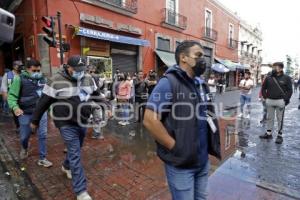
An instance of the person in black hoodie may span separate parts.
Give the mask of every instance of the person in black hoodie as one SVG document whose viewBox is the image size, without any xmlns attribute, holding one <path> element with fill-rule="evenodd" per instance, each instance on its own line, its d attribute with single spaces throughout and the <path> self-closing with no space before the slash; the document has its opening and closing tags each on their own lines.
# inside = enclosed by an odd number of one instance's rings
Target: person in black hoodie
<svg viewBox="0 0 300 200">
<path fill-rule="evenodd" d="M 53 119 L 56 126 L 60 131 L 62 137 L 67 148 L 67 153 L 66 158 L 62 166 L 62 171 L 68 176 L 66 177 L 72 180 L 73 189 L 77 196 L 77 200 L 90 200 L 92 199 L 87 192 L 87 186 L 86 179 L 81 162 L 81 150 L 86 132 L 87 123 L 90 116 L 93 112 L 93 108 L 97 109 L 95 101 L 101 101 L 97 89 L 95 82 L 91 76 L 85 73 L 86 69 L 86 59 L 78 55 L 77 55 L 69 58 L 67 63 L 62 70 L 49 79 L 43 90 L 43 93 L 35 110 L 31 123 L 31 127 L 34 133 L 38 126 L 42 114 L 53 104 Z"/>
<path fill-rule="evenodd" d="M 283 69 L 285 65 L 281 62 L 277 62 L 273 64 L 274 68 L 271 75 L 267 76 L 262 86 L 262 97 L 266 100 L 267 112 L 267 132 L 260 136 L 261 139 L 271 139 L 273 138 L 272 134 L 274 127 L 275 113 L 277 117 L 278 127 L 278 134 L 276 140 L 276 144 L 282 144 L 283 140 L 282 133 L 284 117 L 285 108 L 289 103 L 293 92 L 292 81 L 290 77 L 284 74 Z"/>
</svg>

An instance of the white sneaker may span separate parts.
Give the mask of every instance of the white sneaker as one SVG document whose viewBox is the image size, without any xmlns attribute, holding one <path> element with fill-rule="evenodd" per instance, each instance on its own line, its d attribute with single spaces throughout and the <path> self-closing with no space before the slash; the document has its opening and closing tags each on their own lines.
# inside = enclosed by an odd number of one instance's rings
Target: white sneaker
<svg viewBox="0 0 300 200">
<path fill-rule="evenodd" d="M 120 125 L 122 125 L 126 122 L 122 121 L 119 121 L 118 124 Z"/>
<path fill-rule="evenodd" d="M 63 171 L 66 175 L 68 179 L 72 179 L 72 177 L 71 170 L 67 170 L 63 165 L 61 169 L 62 171 L 62 173 Z"/>
<path fill-rule="evenodd" d="M 238 116 L 238 118 L 243 118 L 243 114 L 241 112 Z"/>
<path fill-rule="evenodd" d="M 128 124 L 124 121 L 122 121 L 118 123 L 120 124 L 118 125 L 126 126 Z"/>
<path fill-rule="evenodd" d="M 85 191 L 86 192 L 83 192 L 78 195 L 77 196 L 77 200 L 92 200 L 91 196 Z"/>
<path fill-rule="evenodd" d="M 250 119 L 250 115 L 249 114 L 244 118 L 249 119 Z"/>
<path fill-rule="evenodd" d="M 53 164 L 53 163 L 49 161 L 45 158 L 46 159 L 40 160 L 39 159 L 37 164 L 40 166 L 44 166 L 42 167 L 48 168 L 54 165 Z"/>
</svg>

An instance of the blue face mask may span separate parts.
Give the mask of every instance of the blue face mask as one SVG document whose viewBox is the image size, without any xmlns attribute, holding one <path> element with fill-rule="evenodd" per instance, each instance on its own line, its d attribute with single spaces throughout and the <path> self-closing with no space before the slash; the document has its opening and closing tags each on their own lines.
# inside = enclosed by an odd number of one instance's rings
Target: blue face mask
<svg viewBox="0 0 300 200">
<path fill-rule="evenodd" d="M 42 77 L 42 73 L 40 72 L 35 72 L 31 73 L 31 78 L 36 79 L 41 79 Z"/>
<path fill-rule="evenodd" d="M 82 71 L 78 72 L 74 71 L 72 77 L 73 79 L 77 80 L 81 80 L 82 79 L 84 75 L 84 71 Z"/>
</svg>

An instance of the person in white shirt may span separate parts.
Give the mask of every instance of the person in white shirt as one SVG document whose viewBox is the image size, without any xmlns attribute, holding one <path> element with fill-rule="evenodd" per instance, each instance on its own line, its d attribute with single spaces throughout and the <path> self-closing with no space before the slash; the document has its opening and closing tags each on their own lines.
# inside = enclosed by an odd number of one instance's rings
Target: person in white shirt
<svg viewBox="0 0 300 200">
<path fill-rule="evenodd" d="M 212 98 L 214 101 L 215 97 L 217 90 L 217 80 L 216 82 L 214 74 L 211 74 L 209 79 L 208 80 L 208 84 L 210 92 L 212 94 Z"/>
<path fill-rule="evenodd" d="M 251 74 L 250 71 L 246 71 L 245 74 L 244 79 L 240 81 L 239 87 L 241 91 L 240 102 L 241 105 L 240 109 L 241 113 L 240 113 L 239 117 L 243 117 L 244 115 L 244 110 L 245 104 L 247 108 L 245 113 L 246 117 L 245 118 L 249 119 L 250 117 L 250 107 L 251 99 L 252 89 L 254 85 L 254 83 L 252 79 L 250 78 Z"/>
</svg>

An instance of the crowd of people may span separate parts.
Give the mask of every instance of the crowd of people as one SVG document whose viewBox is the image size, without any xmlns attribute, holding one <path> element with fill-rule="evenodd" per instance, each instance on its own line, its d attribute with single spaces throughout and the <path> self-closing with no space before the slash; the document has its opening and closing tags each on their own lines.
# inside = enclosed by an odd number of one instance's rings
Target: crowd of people
<svg viewBox="0 0 300 200">
<path fill-rule="evenodd" d="M 164 163 L 169 186 L 173 199 L 207 199 L 207 184 L 210 165 L 208 158 L 208 154 L 221 158 L 219 129 L 214 107 L 210 103 L 214 102 L 215 96 L 218 91 L 222 94 L 224 83 L 221 78 L 217 78 L 212 74 L 206 83 L 203 75 L 206 70 L 203 47 L 197 41 L 184 41 L 177 48 L 175 54 L 177 65 L 170 67 L 158 82 L 156 72 L 151 70 L 147 75 L 141 71 L 132 74 L 116 69 L 112 81 L 108 81 L 103 75 L 98 72 L 97 67 L 88 65 L 84 57 L 77 55 L 71 56 L 58 72 L 49 78 L 45 78 L 41 70 L 41 64 L 38 60 L 31 58 L 27 59 L 25 65 L 20 61 L 13 62 L 13 69 L 5 73 L 1 80 L 2 104 L 2 109 L 7 116 L 11 111 L 20 139 L 20 159 L 26 159 L 29 155 L 29 141 L 32 133 L 38 134 L 39 155 L 37 165 L 48 168 L 54 165 L 47 158 L 47 145 L 48 109 L 52 111 L 51 117 L 59 131 L 66 147 L 66 156 L 61 167 L 67 178 L 72 180 L 72 186 L 78 200 L 92 200 L 87 191 L 87 183 L 81 160 L 81 150 L 88 127 L 93 127 L 92 139 L 104 139 L 102 128 L 106 125 L 108 119 L 114 116 L 120 126 L 126 126 L 132 123 L 143 123 L 157 142 L 157 153 Z M 274 70 L 263 81 L 260 96 L 262 100 L 264 109 L 263 122 L 267 121 L 266 132 L 259 137 L 263 139 L 271 139 L 274 131 L 274 119 L 277 115 L 278 125 L 277 144 L 283 143 L 282 131 L 285 107 L 289 102 L 293 92 L 291 79 L 283 73 L 283 63 L 273 63 Z M 239 85 L 241 93 L 240 98 L 240 117 L 250 119 L 252 89 L 254 85 L 250 72 L 246 71 Z M 195 115 L 189 116 L 193 110 Z M 193 109 L 185 105 L 190 105 Z"/>
<path fill-rule="evenodd" d="M 87 200 L 92 199 L 87 192 L 86 179 L 81 162 L 80 150 L 84 142 L 87 128 L 92 127 L 93 130 L 92 135 L 92 139 L 104 139 L 102 128 L 106 125 L 108 119 L 112 117 L 112 110 L 116 113 L 115 118 L 119 120 L 118 125 L 125 126 L 131 123 L 138 123 L 142 122 L 146 104 L 149 96 L 157 83 L 156 73 L 151 70 L 147 76 L 141 71 L 130 76 L 130 74 L 117 69 L 112 81 L 107 80 L 102 74 L 99 74 L 97 68 L 91 65 L 87 65 L 85 58 L 78 55 L 70 57 L 65 65 L 56 74 L 49 78 L 44 77 L 41 68 L 41 63 L 37 60 L 29 57 L 24 64 L 20 61 L 14 61 L 12 70 L 8 70 L 1 79 L 1 109 L 4 115 L 12 115 L 16 126 L 16 130 L 20 139 L 20 159 L 26 159 L 29 155 L 29 143 L 31 135 L 36 132 L 38 136 L 39 156 L 37 163 L 40 166 L 47 168 L 53 166 L 53 163 L 47 159 L 47 139 L 48 117 L 47 110 L 52 110 L 52 119 L 59 130 L 66 146 L 66 157 L 62 165 L 61 170 L 65 173 L 67 178 L 72 179 L 73 188 L 78 200 Z M 129 113 L 134 112 L 134 118 L 130 118 Z"/>
</svg>

